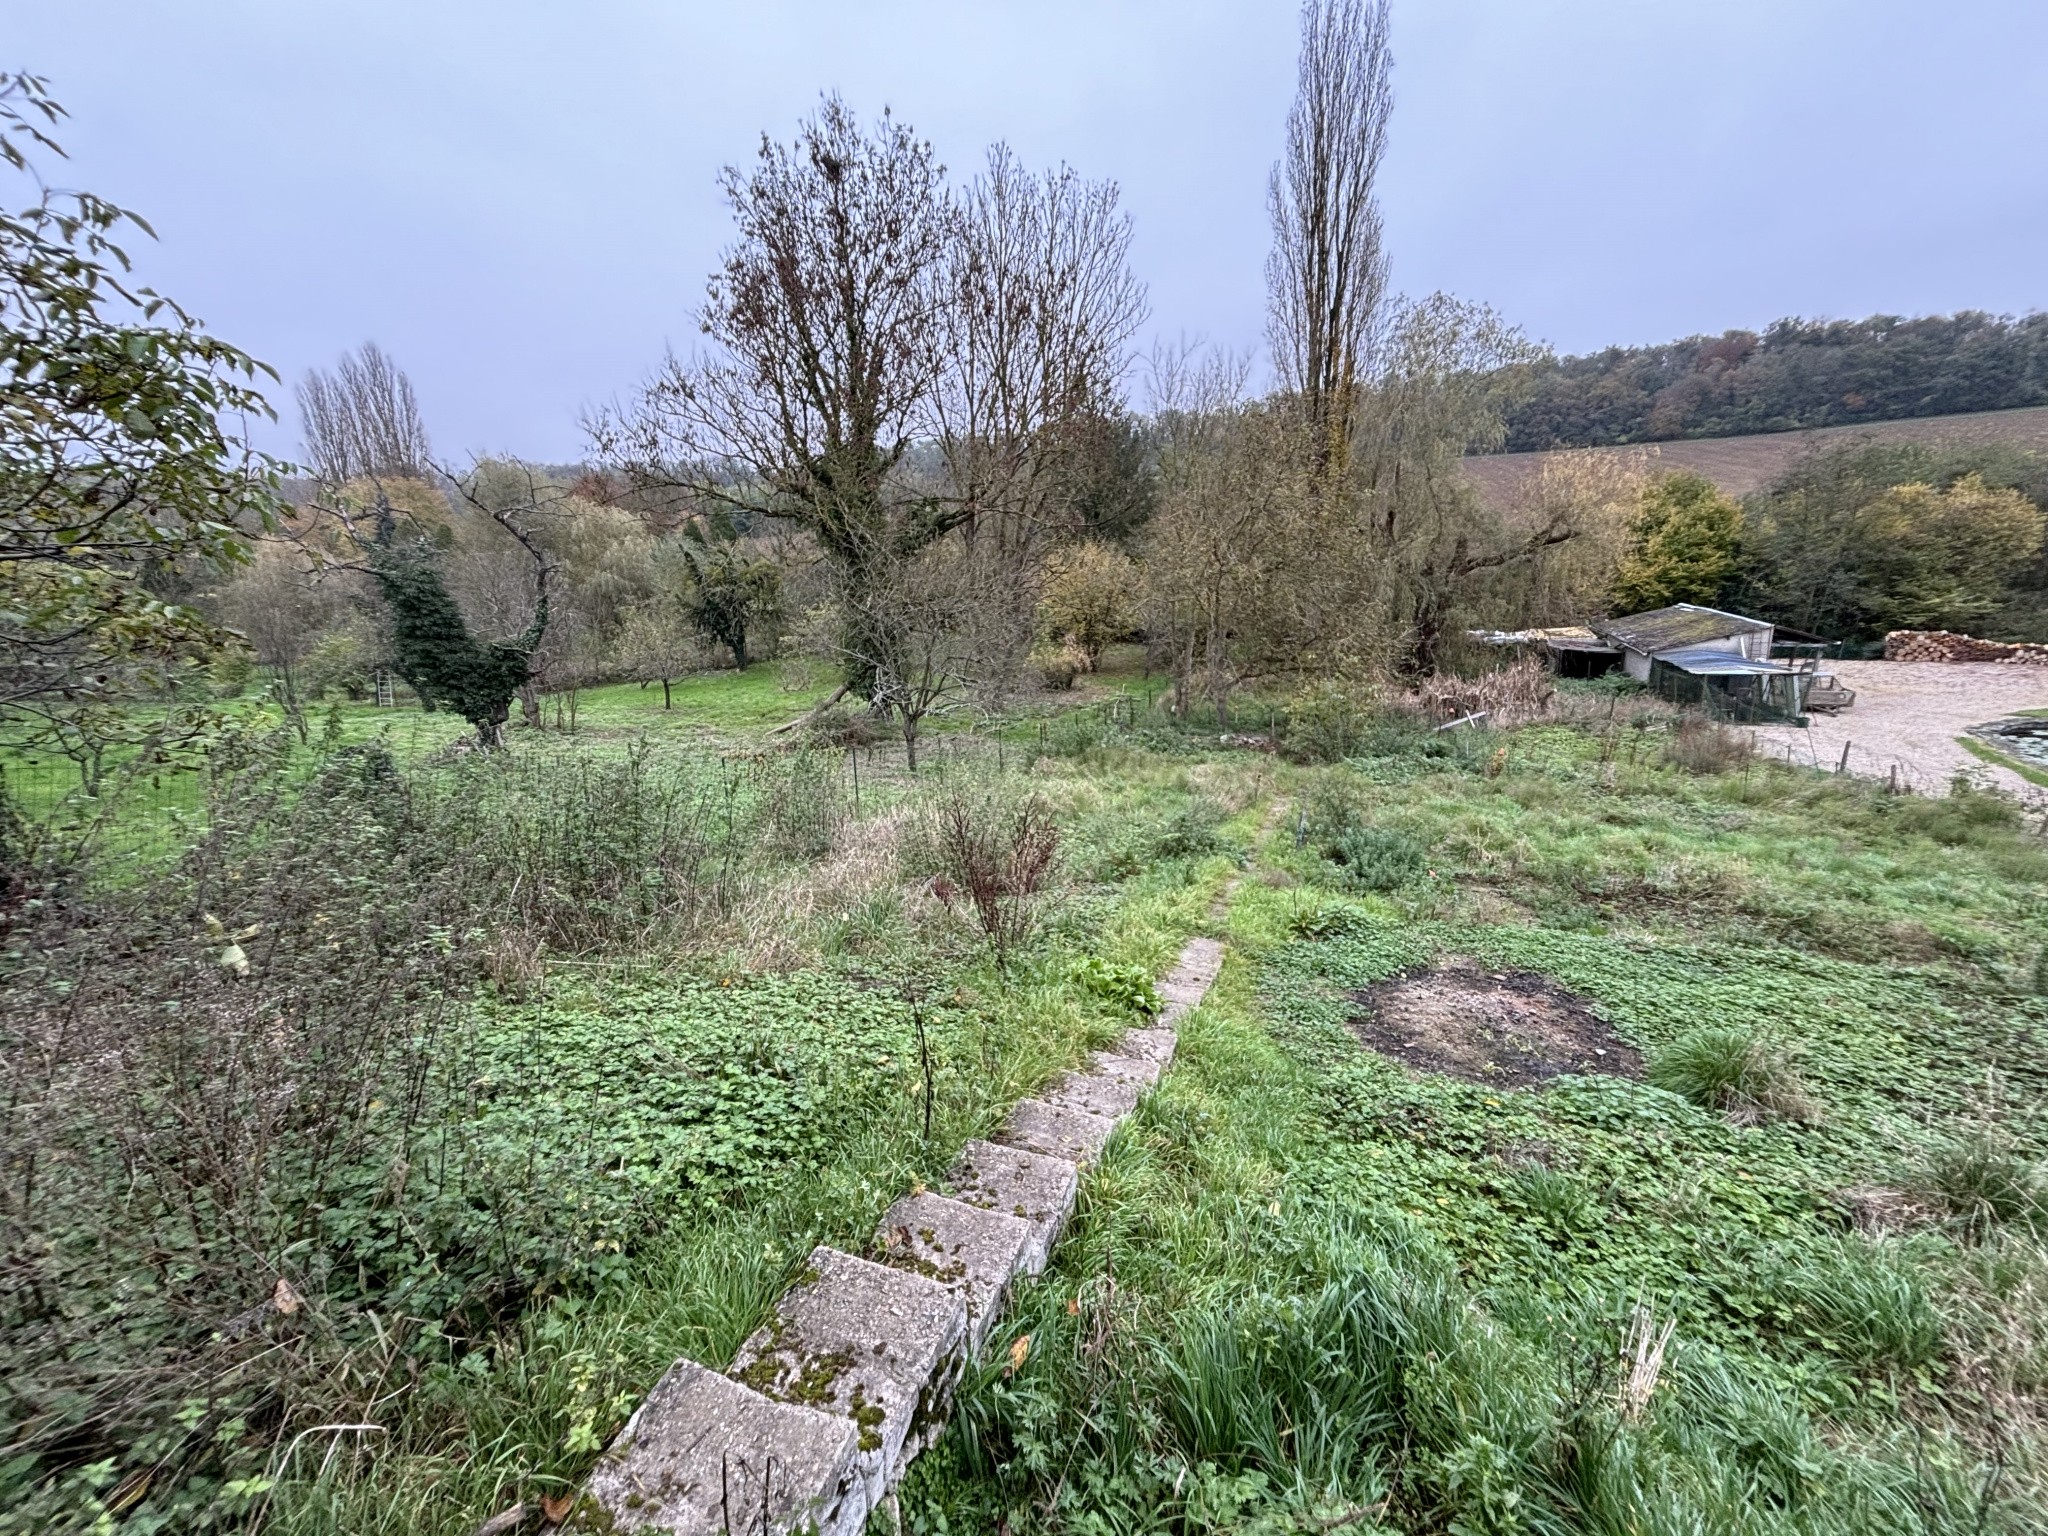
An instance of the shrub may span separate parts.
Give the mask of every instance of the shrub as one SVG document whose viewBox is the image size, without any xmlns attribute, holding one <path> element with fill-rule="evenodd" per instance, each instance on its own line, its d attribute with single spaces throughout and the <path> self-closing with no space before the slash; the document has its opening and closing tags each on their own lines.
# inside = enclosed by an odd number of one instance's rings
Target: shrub
<svg viewBox="0 0 2048 1536">
<path fill-rule="evenodd" d="M 1362 824 L 1363 810 L 1355 777 L 1344 773 L 1331 773 L 1317 776 L 1302 796 L 1299 825 L 1301 832 L 1319 847 L 1328 848 L 1342 834 Z"/>
<path fill-rule="evenodd" d="M 1011 953 L 1029 938 L 1037 918 L 1037 905 L 1052 870 L 1061 838 L 1049 805 L 1040 797 L 1028 796 L 1010 808 L 961 786 L 940 799 L 933 813 L 932 844 L 953 884 L 968 897 L 977 922 L 999 967 L 1006 968 Z"/>
<path fill-rule="evenodd" d="M 1218 827 L 1222 817 L 1221 807 L 1206 798 L 1194 797 L 1165 816 L 1150 830 L 1151 851 L 1155 859 L 1168 859 L 1208 855 L 1219 847 Z"/>
<path fill-rule="evenodd" d="M 1739 1124 L 1771 1118 L 1811 1124 L 1820 1118 L 1819 1108 L 1808 1095 L 1787 1050 L 1757 1032 L 1738 1026 L 1707 1026 L 1688 1033 L 1653 1057 L 1648 1076 L 1653 1083 L 1704 1107 L 1720 1110 Z"/>
<path fill-rule="evenodd" d="M 1395 890 L 1421 873 L 1427 860 L 1425 847 L 1399 831 L 1368 827 L 1353 827 L 1342 831 L 1326 851 L 1329 858 L 1343 869 L 1346 884 L 1360 890 L 1381 892 Z"/>
<path fill-rule="evenodd" d="M 1090 669 L 1089 656 L 1077 644 L 1066 642 L 1057 645 L 1037 647 L 1031 654 L 1031 663 L 1038 674 L 1043 687 L 1050 691 L 1066 691 L 1071 689 L 1080 674 Z"/>
<path fill-rule="evenodd" d="M 1326 681 L 1298 693 L 1288 701 L 1285 747 L 1288 756 L 1302 762 L 1338 762 L 1356 753 L 1364 742 L 1375 718 L 1370 692 Z"/>
<path fill-rule="evenodd" d="M 1045 724 L 1041 741 L 1042 750 L 1049 755 L 1067 758 L 1083 757 L 1103 746 L 1109 734 L 1109 722 L 1103 713 L 1093 708 L 1080 708 L 1061 713 Z"/>
<path fill-rule="evenodd" d="M 786 860 L 816 861 L 830 851 L 847 813 L 846 788 L 840 759 L 802 750 L 770 768 L 763 778 L 753 822 L 769 852 Z"/>
<path fill-rule="evenodd" d="M 550 1167 L 506 1142 L 483 1147 L 447 1104 L 470 1095 L 468 1020 L 450 1001 L 475 972 L 469 872 L 380 748 L 348 748 L 304 775 L 282 741 L 230 741 L 215 755 L 205 828 L 175 864 L 139 885 L 98 894 L 81 876 L 63 896 L 16 914 L 0 1001 L 0 1031 L 38 1070 L 10 1118 L 0 1190 L 0 1266 L 8 1276 L 0 1339 L 9 1377 L 0 1423 L 9 1447 L 0 1500 L 19 1529 L 59 1529 L 117 1497 L 131 1529 L 205 1529 L 219 1477 L 269 1454 L 262 1427 L 317 1422 L 359 1382 L 396 1373 L 473 1327 L 489 1328 L 529 1290 L 589 1253 L 590 1239 L 547 1193 Z"/>
<path fill-rule="evenodd" d="M 300 667 L 301 683 L 307 696 L 316 700 L 336 691 L 353 700 L 366 697 L 374 683 L 374 642 L 364 621 L 353 618 L 328 629 L 312 645 Z"/>
<path fill-rule="evenodd" d="M 1220 806 L 1205 797 L 1198 796 L 1163 814 L 1120 817 L 1093 864 L 1090 878 L 1117 880 L 1128 878 L 1162 861 L 1202 856 L 1215 852 L 1220 845 L 1218 826 L 1223 814 Z"/>
<path fill-rule="evenodd" d="M 1402 710 L 1387 710 L 1373 715 L 1363 729 L 1353 755 L 1366 758 L 1416 757 L 1429 760 L 1448 760 L 1458 756 L 1459 744 L 1454 738 L 1469 733 L 1465 727 L 1456 732 L 1437 731 L 1424 717 Z"/>
<path fill-rule="evenodd" d="M 257 679 L 255 656 L 245 648 L 224 649 L 213 661 L 208 669 L 208 678 L 214 697 L 225 700 L 243 697 Z"/>
<path fill-rule="evenodd" d="M 1111 545 L 1089 540 L 1057 553 L 1050 559 L 1040 611 L 1041 624 L 1050 635 L 1065 639 L 1081 661 L 1077 670 L 1091 670 L 1107 644 L 1128 634 L 1137 622 L 1136 595 L 1139 589 L 1138 568 L 1129 556 Z"/>
</svg>

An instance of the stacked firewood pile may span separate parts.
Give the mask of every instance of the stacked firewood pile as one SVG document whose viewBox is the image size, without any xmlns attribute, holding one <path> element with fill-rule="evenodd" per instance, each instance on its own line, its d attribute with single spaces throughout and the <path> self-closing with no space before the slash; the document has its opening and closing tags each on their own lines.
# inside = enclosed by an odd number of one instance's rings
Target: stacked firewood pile
<svg viewBox="0 0 2048 1536">
<path fill-rule="evenodd" d="M 2028 643 L 2012 644 L 1984 640 L 1955 632 L 1901 630 L 1889 633 L 1885 640 L 1885 659 L 1892 661 L 1938 662 L 1994 662 L 2006 664 L 2048 666 L 2048 645 Z"/>
</svg>

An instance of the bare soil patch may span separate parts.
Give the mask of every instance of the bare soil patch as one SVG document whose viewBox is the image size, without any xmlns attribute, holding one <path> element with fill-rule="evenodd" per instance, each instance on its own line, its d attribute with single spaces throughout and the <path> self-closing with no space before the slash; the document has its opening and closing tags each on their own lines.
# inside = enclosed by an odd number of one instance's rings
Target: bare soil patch
<svg viewBox="0 0 2048 1536">
<path fill-rule="evenodd" d="M 1548 977 L 1529 972 L 1492 972 L 1462 958 L 1423 972 L 1411 972 L 1351 995 L 1360 1006 L 1349 1027 L 1367 1047 L 1415 1070 L 1508 1089 L 1537 1084 L 1561 1075 L 1599 1073 L 1634 1078 L 1642 1076 L 1642 1057 L 1583 1001 Z"/>
</svg>

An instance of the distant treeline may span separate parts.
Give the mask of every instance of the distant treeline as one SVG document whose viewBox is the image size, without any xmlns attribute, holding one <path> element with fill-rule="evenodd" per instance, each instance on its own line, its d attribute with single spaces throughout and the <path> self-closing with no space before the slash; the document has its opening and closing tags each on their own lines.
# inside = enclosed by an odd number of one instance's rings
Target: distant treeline
<svg viewBox="0 0 2048 1536">
<path fill-rule="evenodd" d="M 1514 451 L 1751 434 L 1985 411 L 2048 404 L 2048 312 L 2017 318 L 1965 312 L 1913 319 L 1885 316 L 1838 322 L 1779 321 L 1760 334 L 1748 331 L 1541 361 L 1526 366 L 1531 391 L 1507 412 L 1507 449 Z"/>
</svg>

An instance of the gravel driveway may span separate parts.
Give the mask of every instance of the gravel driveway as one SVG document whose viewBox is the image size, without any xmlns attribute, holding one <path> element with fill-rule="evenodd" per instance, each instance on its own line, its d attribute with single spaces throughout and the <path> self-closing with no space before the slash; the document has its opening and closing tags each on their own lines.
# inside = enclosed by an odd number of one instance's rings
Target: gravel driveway
<svg viewBox="0 0 2048 1536">
<path fill-rule="evenodd" d="M 1835 715 L 1815 714 L 1810 730 L 1778 725 L 1754 728 L 1762 752 L 1833 770 L 1847 745 L 1849 772 L 1885 779 L 1896 763 L 1901 786 L 1940 795 L 1957 772 L 1969 768 L 2029 800 L 2048 799 L 2048 793 L 2007 770 L 1977 760 L 1956 742 L 1967 727 L 2027 709 L 2048 708 L 2048 669 L 1987 663 L 1845 661 L 1822 664 L 1857 695 L 1854 706 Z"/>
</svg>

